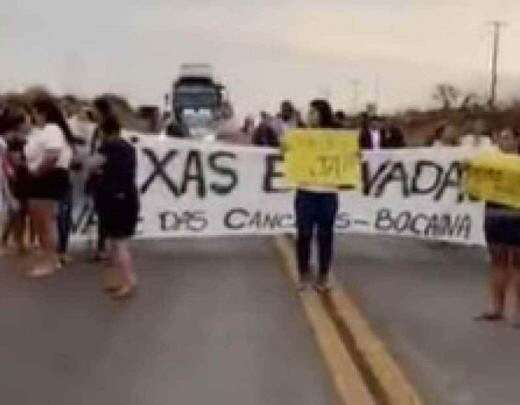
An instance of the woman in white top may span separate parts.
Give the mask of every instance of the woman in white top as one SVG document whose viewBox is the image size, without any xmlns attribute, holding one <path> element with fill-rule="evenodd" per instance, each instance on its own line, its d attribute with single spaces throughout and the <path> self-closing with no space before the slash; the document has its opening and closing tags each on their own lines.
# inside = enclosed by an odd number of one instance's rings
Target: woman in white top
<svg viewBox="0 0 520 405">
<path fill-rule="evenodd" d="M 35 127 L 29 136 L 25 151 L 27 162 L 31 180 L 28 186 L 29 202 L 29 213 L 37 233 L 42 251 L 41 259 L 30 272 L 31 277 L 40 277 L 50 275 L 60 266 L 56 253 L 57 239 L 56 211 L 58 202 L 66 196 L 70 189 L 69 170 L 73 154 L 74 138 L 58 105 L 51 98 L 43 98 L 35 101 L 34 106 L 35 117 L 34 115 Z"/>
</svg>

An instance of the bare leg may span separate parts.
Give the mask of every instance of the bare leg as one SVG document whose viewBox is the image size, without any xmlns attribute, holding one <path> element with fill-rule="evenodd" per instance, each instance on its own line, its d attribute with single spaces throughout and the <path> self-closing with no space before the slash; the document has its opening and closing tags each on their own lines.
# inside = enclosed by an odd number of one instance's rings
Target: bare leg
<svg viewBox="0 0 520 405">
<path fill-rule="evenodd" d="M 507 288 L 509 281 L 511 277 L 511 273 L 507 267 L 496 267 L 491 271 L 493 272 L 490 289 L 491 289 L 491 297 L 492 313 L 499 315 L 503 317 L 507 292 Z"/>
<path fill-rule="evenodd" d="M 5 218 L 4 218 L 2 213 L 0 213 L 0 230 L 2 233 L 2 239 L 0 249 L 0 256 L 4 255 L 7 252 L 8 244 L 10 229 L 10 223 L 9 219 Z"/>
<path fill-rule="evenodd" d="M 56 270 L 58 262 L 56 252 L 57 241 L 55 211 L 55 202 L 48 200 L 34 200 L 30 202 L 30 214 L 36 233 L 39 238 L 42 251 L 41 258 L 35 266 L 35 268 L 31 271 L 30 276 L 35 277 L 43 277 L 51 274 Z"/>
<path fill-rule="evenodd" d="M 504 316 L 505 304 L 507 292 L 507 288 L 512 276 L 510 269 L 510 265 L 512 258 L 511 253 L 508 248 L 501 246 L 492 246 L 490 249 L 491 258 L 492 262 L 490 271 L 491 271 L 489 283 L 490 297 L 490 310 L 475 318 L 476 320 L 489 321 L 495 321 L 502 320 Z"/>
<path fill-rule="evenodd" d="M 27 211 L 21 211 L 17 213 L 15 221 L 14 230 L 16 247 L 19 254 L 24 254 L 26 251 L 26 244 L 25 240 L 27 224 Z"/>
<path fill-rule="evenodd" d="M 36 249 L 38 248 L 40 244 L 39 237 L 36 227 L 31 217 L 29 217 L 28 222 L 29 241 L 30 247 Z"/>
<path fill-rule="evenodd" d="M 511 264 L 512 272 L 513 283 L 515 303 L 514 310 L 512 318 L 512 323 L 514 328 L 520 328 L 520 248 L 515 248 L 512 252 L 512 260 Z"/>
<path fill-rule="evenodd" d="M 4 219 L 5 218 L 0 219 L 0 225 L 2 225 L 0 228 L 2 231 L 2 238 L 1 242 L 2 248 L 6 249 L 9 247 L 9 243 L 13 232 L 15 222 L 15 218 L 16 218 L 14 214 L 10 215 L 9 215 Z"/>
<path fill-rule="evenodd" d="M 131 295 L 137 283 L 136 276 L 134 270 L 132 257 L 126 240 L 111 240 L 112 258 L 114 266 L 117 270 L 123 283 L 123 284 L 113 295 L 114 298 L 125 298 Z"/>
<path fill-rule="evenodd" d="M 116 253 L 115 249 L 111 246 L 108 252 L 107 261 L 103 269 L 103 289 L 108 292 L 112 293 L 120 289 L 124 284 L 124 282 L 121 278 L 120 272 L 117 268 L 115 257 Z"/>
</svg>

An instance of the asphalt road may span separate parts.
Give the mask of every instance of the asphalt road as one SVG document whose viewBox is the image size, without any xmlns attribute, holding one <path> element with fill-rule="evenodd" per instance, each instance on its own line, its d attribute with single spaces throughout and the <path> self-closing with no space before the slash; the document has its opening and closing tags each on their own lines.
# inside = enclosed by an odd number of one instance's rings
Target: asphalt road
<svg viewBox="0 0 520 405">
<path fill-rule="evenodd" d="M 136 242 L 135 249 L 141 284 L 139 294 L 127 303 L 114 303 L 100 291 L 100 269 L 79 261 L 48 280 L 34 281 L 23 277 L 20 263 L 10 258 L 0 260 L 0 398 L 2 403 L 20 405 L 47 404 L 51 405 L 90 404 L 160 405 L 169 404 L 313 405 L 330 404 L 333 400 L 333 388 L 298 299 L 278 267 L 279 263 L 270 240 L 261 238 L 236 238 L 230 239 L 185 240 L 161 242 Z"/>
<path fill-rule="evenodd" d="M 516 405 L 520 403 L 519 379 L 520 367 L 520 330 L 514 330 L 505 322 L 493 325 L 474 322 L 473 317 L 486 309 L 487 297 L 486 285 L 487 275 L 487 257 L 483 249 L 455 247 L 406 239 L 359 236 L 339 236 L 337 245 L 336 276 L 359 305 L 370 321 L 377 334 L 383 338 L 429 404 L 486 405 Z"/>
</svg>

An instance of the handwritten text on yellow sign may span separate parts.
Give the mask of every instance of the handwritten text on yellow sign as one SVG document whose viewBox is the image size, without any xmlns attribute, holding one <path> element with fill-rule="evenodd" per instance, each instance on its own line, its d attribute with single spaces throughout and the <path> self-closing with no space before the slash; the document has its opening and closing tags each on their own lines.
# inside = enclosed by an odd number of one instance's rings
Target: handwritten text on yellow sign
<svg viewBox="0 0 520 405">
<path fill-rule="evenodd" d="M 505 154 L 498 152 L 484 153 L 472 160 L 469 164 L 466 179 L 466 190 L 472 195 L 480 199 L 510 206 L 520 208 L 520 157 L 513 155 Z"/>
<path fill-rule="evenodd" d="M 330 130 L 316 129 L 297 129 L 289 132 L 284 139 L 285 170 L 286 178 L 292 184 L 306 184 L 330 186 L 358 186 L 360 182 L 360 167 L 359 148 L 357 131 Z"/>
</svg>

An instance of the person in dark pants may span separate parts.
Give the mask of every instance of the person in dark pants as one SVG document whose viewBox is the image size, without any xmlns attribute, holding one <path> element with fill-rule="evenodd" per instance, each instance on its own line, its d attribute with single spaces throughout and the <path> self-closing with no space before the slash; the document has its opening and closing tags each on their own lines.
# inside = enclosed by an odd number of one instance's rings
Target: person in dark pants
<svg viewBox="0 0 520 405">
<path fill-rule="evenodd" d="M 71 172 L 81 170 L 81 163 L 75 160 L 77 153 L 76 145 L 83 145 L 85 141 L 75 136 L 72 138 L 74 142 L 71 146 L 73 155 L 68 172 L 69 180 L 69 186 L 63 197 L 58 203 L 56 220 L 57 224 L 58 243 L 57 248 L 58 257 L 61 267 L 71 263 L 72 259 L 68 254 L 68 249 L 70 237 L 72 229 L 73 197 L 73 190 L 71 178 Z"/>
<path fill-rule="evenodd" d="M 108 259 L 106 244 L 107 237 L 106 232 L 106 228 L 99 214 L 99 211 L 101 196 L 99 189 L 100 174 L 94 172 L 89 175 L 86 185 L 86 193 L 91 196 L 94 206 L 94 210 L 97 215 L 97 232 L 96 251 L 93 258 L 94 262 L 102 261 Z M 95 132 L 90 148 L 90 157 L 96 154 L 102 146 L 102 141 L 101 126 L 98 127 Z M 106 118 L 102 119 L 106 121 Z"/>
<path fill-rule="evenodd" d="M 58 202 L 57 222 L 58 232 L 58 256 L 62 266 L 71 262 L 71 258 L 67 255 L 69 242 L 72 225 L 72 210 L 73 206 L 72 193 L 72 188 L 69 188 L 66 192 L 66 194 L 63 199 Z"/>
<path fill-rule="evenodd" d="M 297 229 L 297 251 L 300 280 L 298 288 L 301 292 L 312 285 L 312 276 L 310 266 L 311 247 L 315 230 L 316 232 L 318 245 L 319 267 L 318 276 L 314 286 L 320 292 L 325 292 L 329 290 L 328 278 L 332 261 L 334 225 L 338 209 L 338 199 L 337 190 L 333 188 L 315 185 L 300 185 L 297 190 L 295 200 L 295 206 Z M 326 100 L 317 99 L 310 103 L 308 122 L 309 127 L 318 128 L 337 128 L 330 105 Z"/>
<path fill-rule="evenodd" d="M 119 275 L 122 284 L 114 288 L 110 288 L 110 292 L 113 298 L 117 299 L 129 297 L 135 290 L 137 281 L 133 266 L 133 262 L 128 243 L 128 239 L 135 235 L 140 205 L 136 182 L 136 171 L 137 159 L 134 147 L 120 136 L 120 125 L 115 117 L 109 117 L 101 125 L 104 140 L 99 151 L 99 162 L 97 169 L 100 175 L 98 187 L 99 197 L 97 202 L 98 214 L 110 243 L 111 252 L 110 261 L 112 267 Z"/>
<path fill-rule="evenodd" d="M 297 215 L 298 241 L 297 240 L 298 263 L 301 280 L 301 289 L 305 289 L 311 282 L 310 257 L 314 229 L 317 228 L 317 233 L 319 256 L 319 272 L 316 287 L 319 290 L 327 290 L 327 280 L 330 268 L 332 256 L 333 234 L 333 229 L 338 208 L 338 197 L 336 193 L 330 193 L 302 190 L 298 190 L 295 201 L 295 208 Z"/>
<path fill-rule="evenodd" d="M 97 215 L 97 234 L 96 251 L 93 258 L 94 261 L 102 261 L 109 258 L 107 251 L 107 236 L 106 227 L 103 222 L 103 218 L 99 215 L 99 209 L 102 195 L 101 197 L 99 190 L 99 184 L 100 176 L 96 173 L 91 173 L 87 182 L 87 194 L 91 195 L 94 205 L 94 210 Z M 98 125 L 94 132 L 93 136 L 90 143 L 90 155 L 92 156 L 98 152 L 102 147 L 104 139 L 102 128 L 106 121 L 112 121 L 116 119 L 109 101 L 103 97 L 98 97 L 94 102 L 94 106 L 96 110 Z"/>
</svg>

